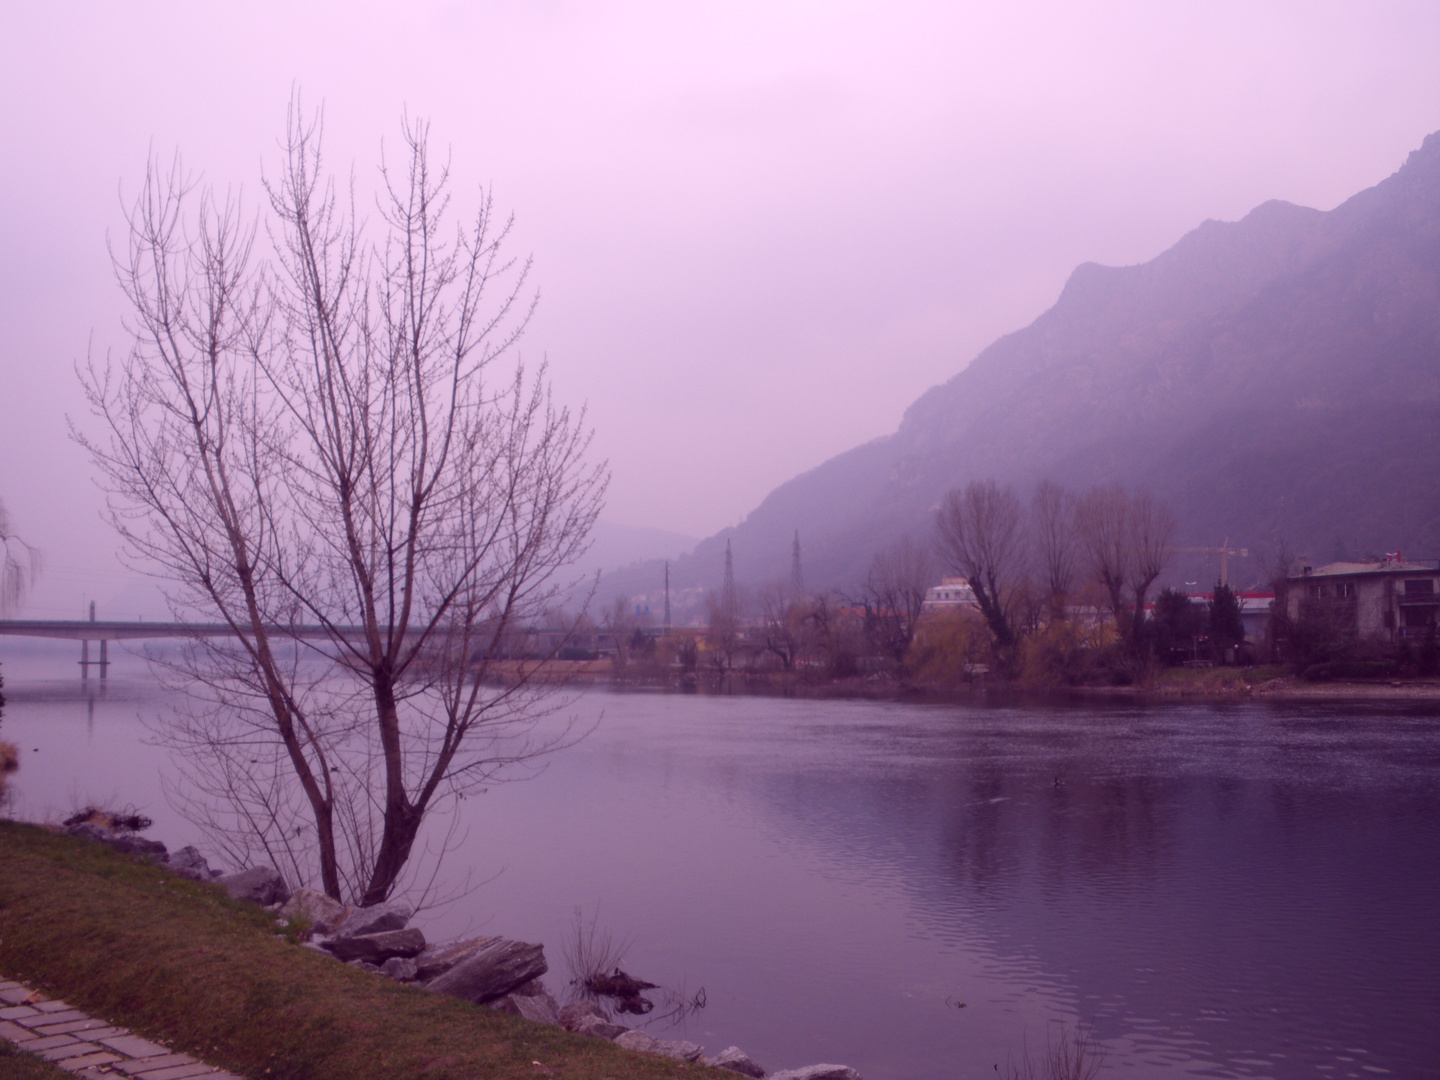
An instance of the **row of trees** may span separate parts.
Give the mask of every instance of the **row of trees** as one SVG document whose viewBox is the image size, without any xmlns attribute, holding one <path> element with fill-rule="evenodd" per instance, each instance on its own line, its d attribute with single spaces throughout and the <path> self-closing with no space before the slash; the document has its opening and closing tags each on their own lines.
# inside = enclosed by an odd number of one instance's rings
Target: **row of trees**
<svg viewBox="0 0 1440 1080">
<path fill-rule="evenodd" d="M 946 494 L 937 517 L 936 545 L 947 567 L 968 583 L 999 650 L 1013 649 L 1019 636 L 1047 620 L 1066 621 L 1076 589 L 1090 582 L 1097 586 L 1118 633 L 1137 652 L 1143 649 L 1147 595 L 1169 562 L 1176 525 L 1172 511 L 1147 492 L 1129 492 L 1120 485 L 1096 486 L 1077 496 L 1048 480 L 1038 485 L 1027 508 L 1011 487 L 980 480 Z"/>
<path fill-rule="evenodd" d="M 1131 652 L 1145 649 L 1145 609 L 1150 591 L 1168 561 L 1175 525 L 1169 510 L 1146 493 L 1131 493 L 1118 486 L 1097 487 L 1077 497 L 1051 482 L 1040 483 L 1027 505 L 1013 489 L 979 480 L 949 493 L 940 507 L 930 542 L 906 536 L 874 555 L 866 579 L 853 591 L 804 596 L 795 586 L 777 583 L 758 590 L 748 619 L 741 619 L 739 595 L 727 566 L 724 586 L 710 597 L 707 640 L 711 664 L 723 673 L 742 661 L 747 667 L 776 666 L 787 672 L 802 664 L 841 674 L 855 670 L 856 661 L 866 654 L 902 667 L 909 663 L 922 623 L 928 591 L 945 575 L 959 576 L 969 585 L 989 639 L 991 658 L 1007 664 L 1021 639 L 1046 624 L 1070 620 L 1077 592 L 1085 592 L 1087 605 L 1105 610 Z"/>
<path fill-rule="evenodd" d="M 1070 624 L 1081 611 L 1088 628 L 1107 623 L 1109 634 L 1090 634 L 1132 660 L 1146 655 L 1157 644 L 1155 622 L 1145 616 L 1148 601 L 1171 556 L 1176 521 L 1167 506 L 1145 493 L 1107 484 L 1076 495 L 1049 481 L 1039 484 L 1027 503 L 1012 488 L 984 479 L 949 492 L 938 510 L 932 542 L 905 537 L 875 555 L 864 583 L 853 593 L 803 597 L 778 584 L 759 591 L 756 615 L 741 632 L 732 583 L 712 597 L 709 642 L 718 667 L 732 667 L 736 652 L 746 649 L 752 666 L 767 661 L 787 671 L 808 660 L 839 674 L 854 669 L 856 656 L 864 652 L 900 667 L 914 666 L 928 591 L 944 575 L 962 578 L 970 588 L 983 633 L 946 629 L 953 642 L 963 640 L 968 661 L 1014 670 L 1020 644 L 1043 629 Z M 932 619 L 927 648 L 934 651 L 939 633 Z"/>
</svg>

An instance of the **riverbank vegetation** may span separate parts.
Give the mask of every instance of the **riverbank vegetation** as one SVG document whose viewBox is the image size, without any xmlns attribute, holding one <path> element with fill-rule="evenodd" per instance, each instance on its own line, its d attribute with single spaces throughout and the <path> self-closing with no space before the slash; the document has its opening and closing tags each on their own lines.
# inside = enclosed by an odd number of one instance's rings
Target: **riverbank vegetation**
<svg viewBox="0 0 1440 1080">
<path fill-rule="evenodd" d="M 601 1039 L 586 1038 L 379 978 L 306 949 L 278 933 L 269 912 L 229 900 L 219 888 L 187 881 L 103 847 L 27 825 L 0 820 L 0 970 L 91 1013 L 241 1075 L 292 1080 L 457 1080 L 559 1077 L 593 1080 L 618 1076 L 656 1078 L 731 1075 L 650 1055 L 629 1053 Z"/>
<path fill-rule="evenodd" d="M 937 514 L 932 537 L 909 537 L 875 555 L 866 580 L 850 592 L 804 593 L 797 538 L 792 582 L 762 587 L 747 605 L 728 568 L 705 625 L 656 632 L 639 624 L 621 599 L 595 628 L 612 646 L 607 654 L 570 647 L 576 663 L 609 661 L 608 675 L 623 683 L 676 682 L 692 687 L 868 692 L 951 692 L 975 688 L 1033 691 L 1098 690 L 1197 696 L 1298 693 L 1322 685 L 1344 695 L 1356 687 L 1440 693 L 1440 650 L 1434 632 L 1418 640 L 1363 639 L 1330 607 L 1308 600 L 1289 605 L 1290 561 L 1282 554 L 1273 558 L 1259 587 L 1242 596 L 1222 578 L 1204 595 L 1163 585 L 1179 551 L 1240 554 L 1235 548 L 1177 548 L 1175 519 L 1164 502 L 1147 493 L 1105 484 L 1076 495 L 1049 481 L 1037 485 L 1028 504 L 1013 489 L 982 480 L 948 493 Z"/>
</svg>

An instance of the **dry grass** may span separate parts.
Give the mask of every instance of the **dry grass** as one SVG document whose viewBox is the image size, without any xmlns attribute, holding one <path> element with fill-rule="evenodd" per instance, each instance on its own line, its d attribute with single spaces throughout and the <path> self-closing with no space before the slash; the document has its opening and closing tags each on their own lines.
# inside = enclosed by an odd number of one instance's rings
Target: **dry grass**
<svg viewBox="0 0 1440 1080">
<path fill-rule="evenodd" d="M 273 1080 L 476 1080 L 546 1077 L 589 1079 L 727 1075 L 657 1057 L 628 1053 L 602 1040 L 585 1038 L 374 977 L 297 946 L 274 932 L 271 916 L 253 907 L 232 902 L 215 886 L 188 882 L 103 847 L 18 823 L 0 822 L 0 970 L 92 1013 L 242 1075 Z"/>
<path fill-rule="evenodd" d="M 1009 1059 L 1003 1077 L 1007 1080 L 1093 1080 L 1104 1063 L 1104 1049 L 1094 1038 L 1091 1028 L 1080 1026 L 1072 1027 L 1063 1024 L 1047 1035 L 1045 1054 L 1037 1061 L 1031 1058 L 1027 1044 L 1022 1044 L 1019 1060 Z"/>
<path fill-rule="evenodd" d="M 589 984 L 598 977 L 603 976 L 620 966 L 632 942 L 632 938 L 616 939 L 609 929 L 600 925 L 598 909 L 587 921 L 581 908 L 576 906 L 573 924 L 560 946 L 561 957 L 570 975 L 566 994 L 571 1000 L 586 999 L 598 1001 L 598 995 L 591 990 Z"/>
</svg>

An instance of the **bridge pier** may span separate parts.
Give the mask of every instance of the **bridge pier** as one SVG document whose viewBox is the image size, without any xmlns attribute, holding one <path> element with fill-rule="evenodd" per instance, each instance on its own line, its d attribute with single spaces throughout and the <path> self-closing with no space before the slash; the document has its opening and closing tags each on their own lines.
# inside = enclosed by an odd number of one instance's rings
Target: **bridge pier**
<svg viewBox="0 0 1440 1080">
<path fill-rule="evenodd" d="M 82 639 L 82 654 L 79 664 L 82 670 L 82 682 L 88 681 L 89 667 L 94 662 L 99 668 L 99 677 L 101 681 L 105 681 L 108 673 L 108 639 L 103 637 L 99 639 L 100 652 L 98 660 L 92 662 L 89 658 L 90 639 Z M 96 620 L 96 608 L 95 601 L 91 600 L 89 608 L 89 621 L 93 624 Z"/>
</svg>

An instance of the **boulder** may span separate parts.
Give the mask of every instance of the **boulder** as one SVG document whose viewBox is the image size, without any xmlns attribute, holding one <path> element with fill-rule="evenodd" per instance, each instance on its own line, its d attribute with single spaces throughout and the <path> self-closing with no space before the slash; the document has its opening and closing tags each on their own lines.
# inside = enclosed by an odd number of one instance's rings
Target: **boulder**
<svg viewBox="0 0 1440 1080">
<path fill-rule="evenodd" d="M 380 967 L 382 973 L 394 980 L 402 982 L 410 982 L 416 979 L 417 965 L 413 959 L 396 956 L 386 960 Z"/>
<path fill-rule="evenodd" d="M 170 853 L 165 863 L 166 868 L 177 875 L 195 881 L 211 881 L 213 873 L 206 859 L 194 846 L 187 846 L 175 852 Z"/>
<path fill-rule="evenodd" d="M 567 1028 L 577 1034 L 610 1040 L 614 1040 L 630 1030 L 624 1026 L 590 1015 L 586 1015 L 579 1018 L 572 1027 L 567 1025 Z"/>
<path fill-rule="evenodd" d="M 463 960 L 467 959 L 481 948 L 500 939 L 494 936 L 487 936 L 478 938 L 454 941 L 433 945 L 424 950 L 416 959 L 417 967 L 417 980 L 427 982 L 444 974 Z"/>
<path fill-rule="evenodd" d="M 86 839 L 100 843 L 108 843 L 112 836 L 109 830 L 90 822 L 82 822 L 65 827 L 62 832 L 68 836 Z"/>
<path fill-rule="evenodd" d="M 704 1048 L 695 1043 L 682 1040 L 662 1040 L 638 1030 L 627 1030 L 613 1039 L 615 1044 L 634 1051 L 655 1054 L 689 1062 L 699 1061 L 704 1055 Z"/>
<path fill-rule="evenodd" d="M 427 983 L 427 989 L 482 1004 L 503 996 L 518 987 L 544 974 L 549 969 L 541 945 L 503 939 L 496 939 L 475 951 L 448 971 Z"/>
<path fill-rule="evenodd" d="M 325 943 L 325 947 L 343 961 L 364 960 L 377 966 L 394 957 L 408 958 L 416 956 L 424 950 L 426 943 L 422 933 L 417 927 L 370 934 L 334 938 Z"/>
<path fill-rule="evenodd" d="M 704 1056 L 704 1048 L 698 1044 L 684 1040 L 657 1040 L 657 1045 L 652 1052 L 667 1057 L 688 1062 L 699 1062 Z"/>
<path fill-rule="evenodd" d="M 760 1080 L 765 1077 L 765 1070 L 737 1047 L 731 1046 L 707 1060 L 706 1064 L 712 1067 L 727 1069 Z"/>
<path fill-rule="evenodd" d="M 412 915 L 411 909 L 397 903 L 385 902 L 367 907 L 348 909 L 338 926 L 332 932 L 334 937 L 341 938 L 404 929 Z"/>
<path fill-rule="evenodd" d="M 313 932 L 320 934 L 330 934 L 347 914 L 344 905 L 325 894 L 308 888 L 300 888 L 293 893 L 280 910 L 280 915 L 292 921 L 304 920 L 310 923 Z"/>
<path fill-rule="evenodd" d="M 534 997 L 543 996 L 547 997 L 551 996 L 542 979 L 536 978 L 512 990 L 511 994 L 518 996 L 529 996 Z M 557 1012 L 559 1007 L 557 1002 Z"/>
<path fill-rule="evenodd" d="M 636 1052 L 655 1053 L 660 1040 L 649 1034 L 638 1030 L 628 1030 L 613 1039 L 616 1045 Z"/>
<path fill-rule="evenodd" d="M 567 1004 L 560 1012 L 561 1024 L 568 1030 L 574 1031 L 582 1020 L 588 1017 L 608 1022 L 610 1018 L 609 1014 L 595 1001 L 590 999 L 584 999 Z"/>
<path fill-rule="evenodd" d="M 381 969 L 376 965 L 367 961 L 357 959 L 348 962 L 347 966 L 352 966 L 373 974 L 377 974 L 381 973 Z"/>
<path fill-rule="evenodd" d="M 85 821 L 63 828 L 64 835 L 82 838 L 107 845 L 122 853 L 135 854 L 154 859 L 164 860 L 168 851 L 162 842 L 148 840 L 133 833 L 122 831 L 116 832 L 96 823 Z"/>
<path fill-rule="evenodd" d="M 769 1080 L 861 1080 L 860 1074 L 853 1069 L 843 1065 L 825 1064 L 818 1064 L 795 1069 L 782 1071 L 770 1074 Z"/>
<path fill-rule="evenodd" d="M 535 980 L 490 1003 L 490 1007 L 498 1011 L 522 1017 L 535 1022 L 559 1027 L 561 1022 L 558 1004 L 538 980 Z M 533 989 L 538 986 L 538 993 Z"/>
<path fill-rule="evenodd" d="M 262 866 L 248 869 L 216 879 L 216 883 L 222 886 L 233 899 L 248 901 L 261 906 L 269 906 L 288 899 L 289 891 L 282 877 L 271 867 Z"/>
<path fill-rule="evenodd" d="M 112 834 L 106 842 L 117 851 L 126 854 L 132 854 L 163 862 L 167 857 L 166 845 L 158 841 L 150 840 L 133 833 L 119 832 Z"/>
</svg>

